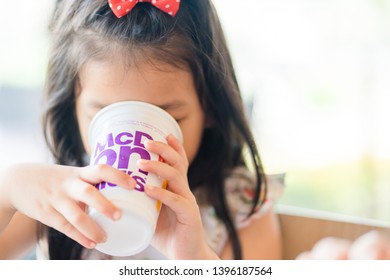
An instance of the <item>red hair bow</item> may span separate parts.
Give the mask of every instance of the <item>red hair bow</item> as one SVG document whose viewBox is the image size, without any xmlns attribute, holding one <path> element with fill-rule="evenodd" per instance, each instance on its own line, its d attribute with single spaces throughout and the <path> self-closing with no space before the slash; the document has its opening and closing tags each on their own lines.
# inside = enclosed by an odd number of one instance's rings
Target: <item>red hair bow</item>
<svg viewBox="0 0 390 280">
<path fill-rule="evenodd" d="M 109 5 L 115 15 L 119 18 L 128 14 L 134 7 L 137 3 L 142 2 L 148 2 L 150 3 L 162 11 L 172 16 L 175 16 L 179 8 L 180 0 L 108 0 Z"/>
</svg>

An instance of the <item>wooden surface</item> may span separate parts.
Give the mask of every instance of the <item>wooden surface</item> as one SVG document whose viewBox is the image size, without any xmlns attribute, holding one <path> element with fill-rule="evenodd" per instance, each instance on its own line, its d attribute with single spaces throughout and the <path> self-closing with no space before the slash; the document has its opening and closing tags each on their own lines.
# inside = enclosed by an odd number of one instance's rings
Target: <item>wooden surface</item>
<svg viewBox="0 0 390 280">
<path fill-rule="evenodd" d="M 390 229 L 388 225 L 382 223 L 378 223 L 365 220 L 350 219 L 347 217 L 319 215 L 312 214 L 306 216 L 305 213 L 288 213 L 288 209 L 283 211 L 278 211 L 281 226 L 283 241 L 283 246 L 284 250 L 283 255 L 283 259 L 294 259 L 298 254 L 311 248 L 312 248 L 315 243 L 322 238 L 330 236 L 337 237 L 347 238 L 352 240 L 365 233 L 371 230 L 379 230 L 390 236 Z"/>
</svg>

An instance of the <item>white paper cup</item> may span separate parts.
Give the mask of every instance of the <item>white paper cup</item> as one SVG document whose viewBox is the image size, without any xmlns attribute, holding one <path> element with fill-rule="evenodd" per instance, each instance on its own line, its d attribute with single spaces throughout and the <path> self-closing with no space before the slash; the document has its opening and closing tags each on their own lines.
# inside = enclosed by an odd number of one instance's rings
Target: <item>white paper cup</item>
<svg viewBox="0 0 390 280">
<path fill-rule="evenodd" d="M 114 256 L 131 256 L 143 251 L 150 243 L 154 233 L 161 205 L 159 201 L 153 200 L 144 193 L 144 185 L 166 187 L 166 181 L 156 175 L 139 169 L 136 163 L 138 159 L 159 160 L 158 155 L 149 152 L 145 149 L 144 140 L 149 139 L 166 143 L 166 137 L 171 133 L 182 142 L 182 133 L 178 124 L 169 114 L 157 106 L 137 101 L 126 101 L 112 104 L 99 111 L 93 119 L 89 128 L 89 141 L 91 148 L 91 165 L 102 164 L 107 164 L 122 170 L 134 178 L 137 183 L 136 189 L 130 190 L 105 182 L 98 184 L 96 188 L 122 210 L 121 220 L 113 221 L 93 208 L 89 208 L 89 214 L 106 232 L 108 241 L 97 245 L 96 249 L 104 253 Z"/>
</svg>

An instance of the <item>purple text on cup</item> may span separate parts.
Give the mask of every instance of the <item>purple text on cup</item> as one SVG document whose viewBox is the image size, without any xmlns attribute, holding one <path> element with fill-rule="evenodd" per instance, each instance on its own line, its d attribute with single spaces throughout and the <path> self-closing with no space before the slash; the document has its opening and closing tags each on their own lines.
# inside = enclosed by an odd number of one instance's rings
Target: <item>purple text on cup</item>
<svg viewBox="0 0 390 280">
<path fill-rule="evenodd" d="M 129 170 L 130 157 L 136 156 L 141 159 L 150 160 L 152 155 L 145 149 L 143 142 L 147 139 L 153 140 L 152 136 L 144 132 L 138 130 L 133 133 L 127 132 L 121 132 L 115 135 L 112 133 L 107 134 L 102 142 L 97 142 L 92 161 L 94 165 L 99 164 L 106 164 L 115 167 L 133 177 L 137 183 L 135 190 L 143 192 L 148 174 L 149 173 L 141 169 L 135 170 Z M 96 185 L 97 189 L 101 190 L 107 187 L 117 187 L 117 185 L 106 182 L 102 182 Z"/>
</svg>

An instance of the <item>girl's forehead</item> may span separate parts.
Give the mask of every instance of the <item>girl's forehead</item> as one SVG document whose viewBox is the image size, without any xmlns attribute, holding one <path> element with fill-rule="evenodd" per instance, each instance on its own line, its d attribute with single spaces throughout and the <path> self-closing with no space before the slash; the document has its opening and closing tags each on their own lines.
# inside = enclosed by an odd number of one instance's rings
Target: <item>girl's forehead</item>
<svg viewBox="0 0 390 280">
<path fill-rule="evenodd" d="M 139 47 L 127 47 L 123 45 L 117 45 L 117 46 L 93 52 L 94 54 L 78 61 L 85 61 L 81 66 L 81 71 L 89 64 L 97 64 L 103 67 L 108 67 L 122 68 L 123 71 L 143 71 L 147 68 L 147 71 L 166 72 L 170 72 L 179 70 L 190 71 L 191 68 L 183 57 L 166 52 L 161 48 L 150 48 L 146 47 L 142 49 Z"/>
<path fill-rule="evenodd" d="M 112 79 L 121 80 L 128 76 L 136 76 L 143 77 L 147 76 L 152 77 L 164 76 L 166 78 L 170 77 L 175 78 L 180 72 L 184 72 L 188 75 L 192 76 L 192 73 L 186 65 L 170 63 L 172 64 L 151 58 L 135 59 L 128 60 L 117 56 L 116 58 L 93 60 L 87 61 L 81 68 L 79 72 L 79 77 L 81 81 L 89 76 L 96 77 L 101 77 L 107 79 Z"/>
<path fill-rule="evenodd" d="M 179 69 L 181 70 L 192 71 L 191 65 L 196 65 L 197 56 L 194 48 L 190 46 L 188 38 L 182 35 L 174 34 L 171 35 L 161 42 L 155 42 L 152 44 L 144 44 L 108 36 L 104 36 L 97 32 L 89 31 L 87 35 L 77 34 L 71 48 L 70 55 L 70 60 L 76 62 L 78 73 L 86 69 L 85 64 L 98 63 L 104 67 L 114 64 L 122 67 L 124 71 L 137 69 L 141 72 L 148 64 L 148 71 L 170 71 Z"/>
<path fill-rule="evenodd" d="M 180 69 L 174 66 L 167 64 L 146 62 L 137 64 L 136 66 L 126 67 L 121 61 L 90 61 L 84 65 L 79 77 L 81 94 L 88 99 L 99 99 L 101 103 L 106 104 L 123 100 L 138 100 L 153 103 L 163 103 L 167 99 L 177 99 L 186 95 L 182 93 L 191 91 L 196 92 L 192 75 L 189 71 Z"/>
</svg>

